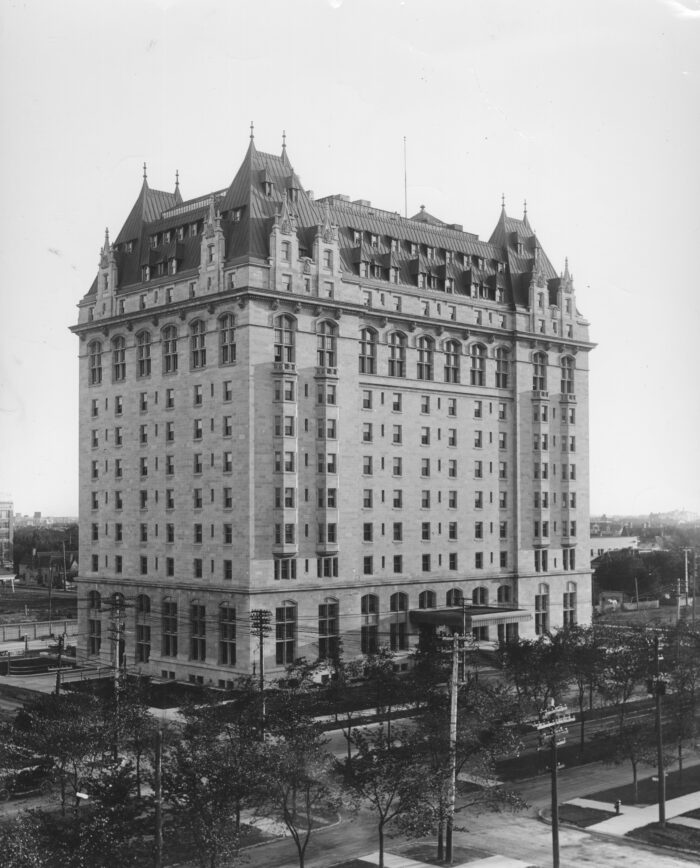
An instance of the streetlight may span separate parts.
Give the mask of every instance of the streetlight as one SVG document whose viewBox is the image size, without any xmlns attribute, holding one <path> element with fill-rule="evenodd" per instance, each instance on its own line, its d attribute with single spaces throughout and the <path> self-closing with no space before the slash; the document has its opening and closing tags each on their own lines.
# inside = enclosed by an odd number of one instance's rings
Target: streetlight
<svg viewBox="0 0 700 868">
<path fill-rule="evenodd" d="M 556 706 L 554 699 L 550 699 L 548 709 L 539 713 L 537 720 L 533 721 L 533 725 L 540 733 L 538 750 L 550 748 L 551 784 L 551 805 L 553 868 L 559 868 L 559 825 L 558 802 L 558 766 L 557 747 L 565 744 L 565 736 L 568 730 L 564 725 L 572 722 L 576 719 L 570 714 L 567 705 Z"/>
</svg>

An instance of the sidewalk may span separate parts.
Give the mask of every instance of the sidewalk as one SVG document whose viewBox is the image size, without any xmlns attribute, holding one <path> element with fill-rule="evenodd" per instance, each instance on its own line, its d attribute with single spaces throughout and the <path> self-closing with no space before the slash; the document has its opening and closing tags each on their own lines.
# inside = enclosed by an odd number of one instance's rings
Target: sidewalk
<svg viewBox="0 0 700 868">
<path fill-rule="evenodd" d="M 489 857 L 458 863 L 454 863 L 453 868 L 531 868 L 531 863 L 500 855 L 494 855 Z M 428 863 L 414 860 L 403 856 L 385 852 L 384 857 L 385 868 L 432 868 Z M 379 865 L 379 852 L 360 857 L 360 861 Z"/>
<path fill-rule="evenodd" d="M 602 821 L 587 827 L 587 831 L 601 832 L 614 835 L 623 836 L 635 829 L 658 821 L 659 809 L 658 803 L 642 807 L 622 806 L 620 815 Z M 666 801 L 665 806 L 665 813 L 667 821 L 700 807 L 700 791 Z M 609 811 L 611 804 L 578 798 L 566 803 Z M 684 824 L 700 828 L 700 822 L 691 818 L 692 822 Z"/>
</svg>

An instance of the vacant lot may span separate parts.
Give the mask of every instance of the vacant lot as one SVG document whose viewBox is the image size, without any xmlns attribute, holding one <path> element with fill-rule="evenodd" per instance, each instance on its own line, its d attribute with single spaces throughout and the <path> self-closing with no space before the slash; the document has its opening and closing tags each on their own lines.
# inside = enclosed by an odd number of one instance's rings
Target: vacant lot
<svg viewBox="0 0 700 868">
<path fill-rule="evenodd" d="M 10 586 L 4 587 L 0 586 L 0 623 L 17 623 L 25 621 L 49 621 L 49 599 L 48 588 L 26 588 L 16 583 L 14 593 Z M 75 591 L 69 592 L 54 590 L 51 595 L 51 619 L 75 619 L 77 615 L 77 596 Z"/>
</svg>

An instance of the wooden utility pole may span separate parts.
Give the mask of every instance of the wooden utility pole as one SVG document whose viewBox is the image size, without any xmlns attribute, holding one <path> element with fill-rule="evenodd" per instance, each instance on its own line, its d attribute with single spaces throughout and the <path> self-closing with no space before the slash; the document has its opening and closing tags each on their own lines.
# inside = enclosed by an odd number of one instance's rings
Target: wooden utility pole
<svg viewBox="0 0 700 868">
<path fill-rule="evenodd" d="M 445 863 L 451 866 L 453 857 L 453 831 L 456 796 L 456 753 L 457 731 L 458 693 L 459 637 L 455 633 L 452 637 L 452 665 L 450 685 L 450 713 L 449 736 L 449 759 L 450 775 L 448 787 L 448 810 L 446 824 L 446 844 Z"/>
<path fill-rule="evenodd" d="M 665 806 L 666 795 L 665 790 L 665 774 L 663 752 L 662 718 L 661 713 L 661 697 L 666 691 L 666 679 L 661 676 L 660 665 L 661 660 L 658 633 L 654 637 L 655 672 L 654 676 L 649 682 L 648 686 L 654 695 L 655 701 L 657 748 L 658 803 L 658 822 L 663 829 L 666 825 Z"/>
<path fill-rule="evenodd" d="M 257 637 L 259 641 L 259 687 L 261 695 L 261 739 L 264 735 L 266 714 L 265 707 L 264 682 L 264 640 L 271 630 L 271 620 L 272 616 L 270 610 L 257 609 L 253 609 L 250 614 L 251 634 Z"/>
<path fill-rule="evenodd" d="M 155 828 L 154 853 L 154 868 L 161 868 L 162 864 L 162 847 L 163 843 L 162 822 L 162 729 L 158 728 L 156 732 L 154 772 Z"/>
</svg>

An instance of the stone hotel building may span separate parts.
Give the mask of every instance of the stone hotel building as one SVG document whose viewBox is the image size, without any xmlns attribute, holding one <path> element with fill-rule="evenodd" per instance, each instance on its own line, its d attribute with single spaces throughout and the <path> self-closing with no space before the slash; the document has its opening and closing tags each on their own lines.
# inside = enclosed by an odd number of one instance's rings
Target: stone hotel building
<svg viewBox="0 0 700 868">
<path fill-rule="evenodd" d="M 590 621 L 588 407 L 588 324 L 578 310 L 569 265 L 555 271 L 528 222 L 501 212 L 488 242 L 421 209 L 409 219 L 340 194 L 317 199 L 302 186 L 283 143 L 281 154 L 258 152 L 252 135 L 241 166 L 228 187 L 191 199 L 150 188 L 146 175 L 133 208 L 113 243 L 106 235 L 95 280 L 79 306 L 80 424 L 80 656 L 159 676 L 225 687 L 236 675 L 255 671 L 259 640 L 251 634 L 251 610 L 269 611 L 270 629 L 264 641 L 265 673 L 273 677 L 295 658 L 322 659 L 341 647 L 350 656 L 387 645 L 400 657 L 433 631 L 466 623 L 481 644 Z"/>
</svg>

